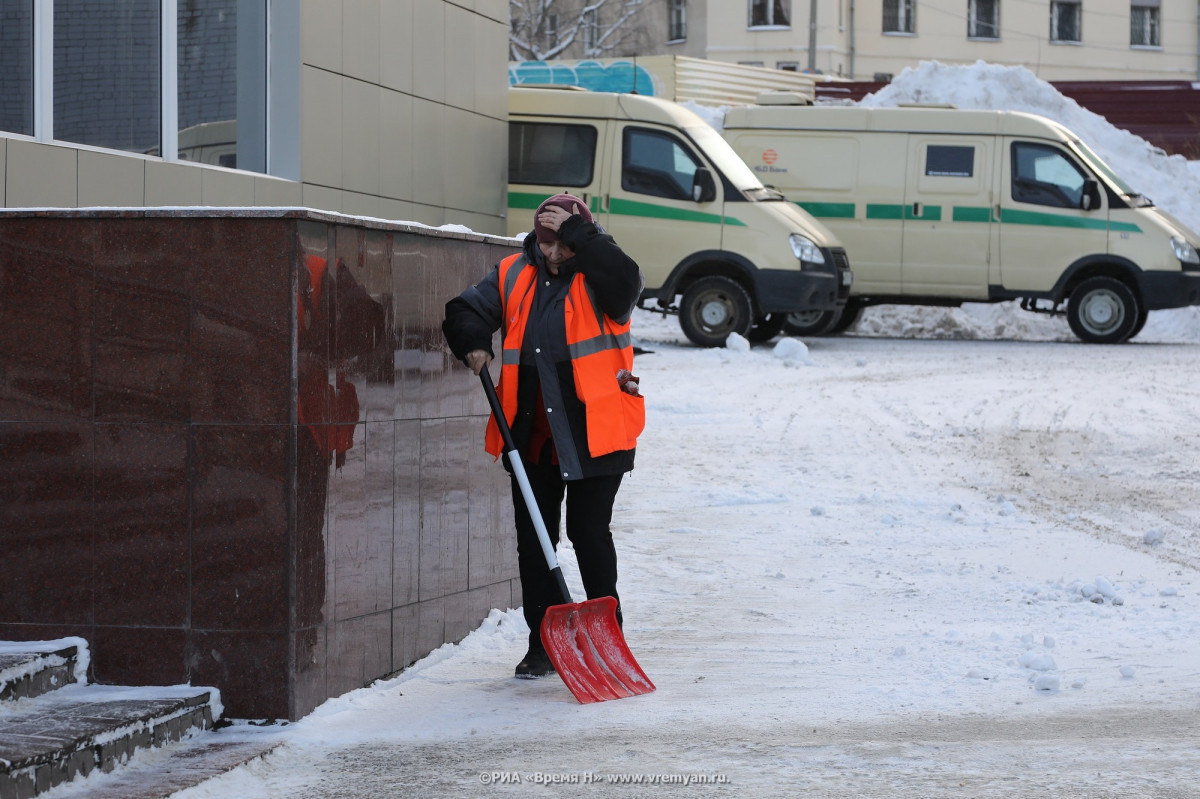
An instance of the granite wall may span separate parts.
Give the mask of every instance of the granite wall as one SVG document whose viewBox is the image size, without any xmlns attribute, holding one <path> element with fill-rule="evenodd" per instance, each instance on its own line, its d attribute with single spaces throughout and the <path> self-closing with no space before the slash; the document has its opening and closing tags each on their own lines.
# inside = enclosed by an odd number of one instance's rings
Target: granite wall
<svg viewBox="0 0 1200 799">
<path fill-rule="evenodd" d="M 507 477 L 481 446 L 488 406 L 476 378 L 447 353 L 439 330 L 444 303 L 514 248 L 509 240 L 297 209 L 0 211 L 0 640 L 28 640 L 80 635 L 91 643 L 93 679 L 100 683 L 214 685 L 221 689 L 226 715 L 237 718 L 299 718 L 325 700 L 405 667 L 438 646 L 468 634 L 491 609 L 521 605 Z"/>
</svg>

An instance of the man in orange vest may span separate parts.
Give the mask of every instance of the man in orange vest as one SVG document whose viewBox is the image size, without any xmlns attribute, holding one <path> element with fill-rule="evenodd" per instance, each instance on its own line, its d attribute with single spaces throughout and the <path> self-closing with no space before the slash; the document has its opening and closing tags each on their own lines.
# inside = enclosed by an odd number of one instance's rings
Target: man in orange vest
<svg viewBox="0 0 1200 799">
<path fill-rule="evenodd" d="M 583 199 L 562 193 L 545 200 L 535 212 L 534 231 L 527 235 L 521 252 L 507 257 L 481 281 L 447 303 L 443 331 L 452 353 L 478 375 L 493 359 L 493 333 L 501 331 L 502 353 L 497 393 L 552 543 L 558 545 L 562 505 L 566 500 L 566 533 L 574 546 L 587 598 L 617 597 L 617 556 L 610 528 L 613 506 L 623 475 L 633 468 L 637 437 L 644 426 L 644 404 L 632 372 L 631 314 L 645 284 L 639 267 L 593 219 Z M 547 607 L 563 602 L 546 562 L 520 489 L 512 482 L 524 616 L 530 628 L 529 650 L 516 669 L 516 677 L 537 678 L 555 671 L 540 640 L 540 625 Z M 494 420 L 488 422 L 486 450 L 498 457 L 504 447 Z"/>
</svg>

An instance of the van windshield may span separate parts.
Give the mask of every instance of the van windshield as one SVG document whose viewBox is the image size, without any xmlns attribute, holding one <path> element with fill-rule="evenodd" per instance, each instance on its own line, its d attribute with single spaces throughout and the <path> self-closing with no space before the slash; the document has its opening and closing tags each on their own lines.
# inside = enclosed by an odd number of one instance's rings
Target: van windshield
<svg viewBox="0 0 1200 799">
<path fill-rule="evenodd" d="M 1095 153 L 1080 139 L 1073 139 L 1072 144 L 1076 150 L 1088 163 L 1093 170 L 1103 176 L 1126 197 L 1143 199 L 1145 205 L 1151 205 L 1150 201 L 1144 198 L 1125 182 Z"/>
<path fill-rule="evenodd" d="M 754 173 L 715 129 L 708 125 L 687 127 L 686 132 L 717 168 L 734 186 L 747 195 L 749 199 L 756 201 L 784 199 L 782 193 L 765 187 Z"/>
</svg>

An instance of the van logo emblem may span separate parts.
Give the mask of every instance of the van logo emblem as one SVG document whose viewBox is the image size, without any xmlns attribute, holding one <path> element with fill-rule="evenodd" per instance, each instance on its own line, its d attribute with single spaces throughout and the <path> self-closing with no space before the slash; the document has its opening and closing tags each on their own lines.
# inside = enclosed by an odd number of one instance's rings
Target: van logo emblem
<svg viewBox="0 0 1200 799">
<path fill-rule="evenodd" d="M 771 148 L 768 148 L 763 152 L 762 157 L 763 162 L 768 165 L 771 165 L 775 163 L 778 157 L 777 151 Z"/>
</svg>

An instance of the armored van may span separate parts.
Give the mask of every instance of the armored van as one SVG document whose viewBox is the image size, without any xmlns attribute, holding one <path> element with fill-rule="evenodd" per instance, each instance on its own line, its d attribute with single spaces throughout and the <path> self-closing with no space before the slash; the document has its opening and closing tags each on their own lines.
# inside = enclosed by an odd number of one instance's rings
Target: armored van
<svg viewBox="0 0 1200 799">
<path fill-rule="evenodd" d="M 566 191 L 585 199 L 594 217 L 641 266 L 647 286 L 638 305 L 648 310 L 678 315 L 682 331 L 695 345 L 719 346 L 734 332 L 753 340 L 766 340 L 779 333 L 791 312 L 841 313 L 853 278 L 844 248 L 831 231 L 775 190 L 766 188 L 709 123 L 675 102 L 642 96 L 546 86 L 509 88 L 508 234 L 516 235 L 531 228 L 533 211 L 547 196 Z"/>
<path fill-rule="evenodd" d="M 1028 113 L 927 107 L 876 108 L 767 104 L 780 98 L 763 97 L 757 105 L 731 109 L 725 116 L 723 136 L 756 173 L 830 228 L 846 245 L 856 273 L 850 299 L 844 309 L 793 316 L 787 326 L 792 334 L 840 333 L 854 323 L 864 306 L 886 304 L 937 305 L 1018 300 L 1025 310 L 1066 315 L 1072 331 L 1085 342 L 1118 343 L 1137 335 L 1152 310 L 1200 304 L 1200 237 L 1129 186 L 1070 130 L 1049 119 Z"/>
</svg>

